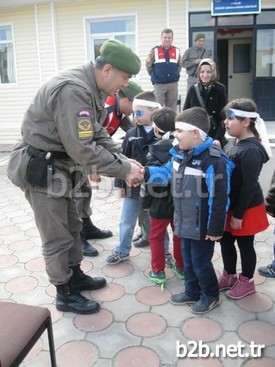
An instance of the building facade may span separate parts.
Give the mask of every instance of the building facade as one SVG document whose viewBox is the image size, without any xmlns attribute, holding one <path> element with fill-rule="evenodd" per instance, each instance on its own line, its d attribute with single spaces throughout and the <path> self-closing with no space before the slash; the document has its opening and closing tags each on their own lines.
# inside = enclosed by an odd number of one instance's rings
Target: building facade
<svg viewBox="0 0 275 367">
<path fill-rule="evenodd" d="M 14 144 L 20 137 L 20 129 L 24 112 L 41 84 L 48 78 L 60 70 L 95 59 L 101 44 L 107 39 L 115 38 L 129 44 L 141 58 L 142 64 L 141 72 L 135 77 L 145 90 L 154 90 L 144 64 L 151 47 L 159 44 L 162 29 L 168 27 L 174 30 L 174 44 L 179 47 L 182 53 L 193 44 L 193 39 L 198 32 L 203 32 L 206 36 L 206 47 L 212 50 L 212 57 L 216 61 L 220 80 L 227 86 L 229 100 L 246 96 L 254 99 L 258 105 L 261 116 L 267 120 L 275 120 L 275 3 L 270 0 L 262 0 L 261 10 L 258 14 L 211 16 L 211 1 L 194 0 L 140 0 L 134 1 L 118 0 L 114 1 L 104 0 L 97 2 L 89 0 L 0 0 L 0 144 Z M 183 104 L 186 94 L 186 73 L 183 68 L 179 84 L 179 102 Z"/>
</svg>

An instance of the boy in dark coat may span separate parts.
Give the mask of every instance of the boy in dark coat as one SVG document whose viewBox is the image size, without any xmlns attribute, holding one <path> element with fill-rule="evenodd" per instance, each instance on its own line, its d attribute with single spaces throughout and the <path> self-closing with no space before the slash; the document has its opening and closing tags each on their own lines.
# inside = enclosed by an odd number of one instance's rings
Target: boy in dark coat
<svg viewBox="0 0 275 367">
<path fill-rule="evenodd" d="M 171 186 L 169 183 L 168 186 L 142 185 L 140 194 L 141 198 L 141 204 L 143 208 L 149 210 L 150 216 L 150 231 L 149 240 L 151 251 L 151 266 L 152 270 L 149 274 L 149 279 L 158 284 L 162 284 L 166 282 L 165 267 L 165 248 L 164 244 L 166 231 L 169 223 L 174 230 L 173 219 L 173 211 L 174 213 L 173 198 L 171 192 Z M 169 150 L 171 149 L 174 138 L 175 122 L 176 113 L 171 108 L 163 108 L 153 113 L 152 118 L 153 122 L 154 134 L 158 138 L 157 142 L 150 146 L 147 156 L 147 166 L 161 166 L 166 163 L 170 158 Z M 183 266 L 183 262 L 181 252 L 181 240 L 177 237 L 173 235 L 173 251 L 175 262 L 171 268 L 180 279 L 184 279 Z"/>
</svg>

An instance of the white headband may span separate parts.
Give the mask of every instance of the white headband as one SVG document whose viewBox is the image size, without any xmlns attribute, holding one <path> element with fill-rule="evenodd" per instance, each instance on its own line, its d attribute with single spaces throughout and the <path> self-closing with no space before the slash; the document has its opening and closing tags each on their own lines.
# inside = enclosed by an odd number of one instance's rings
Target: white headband
<svg viewBox="0 0 275 367">
<path fill-rule="evenodd" d="M 165 133 L 165 131 L 161 129 L 153 122 L 152 126 L 153 128 L 157 128 L 161 133 Z"/>
<path fill-rule="evenodd" d="M 259 116 L 260 115 L 256 112 L 252 112 L 240 110 L 230 108 L 230 109 L 234 114 L 236 116 L 241 117 L 258 118 Z"/>
<path fill-rule="evenodd" d="M 143 100 L 145 99 L 134 99 L 133 102 L 133 108 L 137 107 L 135 106 L 153 107 L 161 108 L 161 105 L 159 103 L 151 101 Z"/>
<path fill-rule="evenodd" d="M 201 129 L 196 126 L 185 122 L 177 121 L 175 124 L 176 129 L 178 129 L 186 131 L 191 131 L 198 130 L 201 140 L 205 141 L 206 140 L 207 134 Z"/>
</svg>

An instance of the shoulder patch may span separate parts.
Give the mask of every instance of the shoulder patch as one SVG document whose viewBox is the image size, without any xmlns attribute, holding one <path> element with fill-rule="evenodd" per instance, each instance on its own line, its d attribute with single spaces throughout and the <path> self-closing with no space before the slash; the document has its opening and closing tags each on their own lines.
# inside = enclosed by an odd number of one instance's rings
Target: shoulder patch
<svg viewBox="0 0 275 367">
<path fill-rule="evenodd" d="M 76 118 L 77 125 L 78 137 L 80 139 L 87 139 L 92 138 L 94 134 L 91 120 L 91 116 L 88 110 L 82 109 L 84 110 L 79 111 Z"/>
</svg>

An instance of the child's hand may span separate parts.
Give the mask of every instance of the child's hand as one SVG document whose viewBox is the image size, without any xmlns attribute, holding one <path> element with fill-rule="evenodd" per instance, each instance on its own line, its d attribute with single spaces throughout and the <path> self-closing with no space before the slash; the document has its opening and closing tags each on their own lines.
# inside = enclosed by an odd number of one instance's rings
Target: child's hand
<svg viewBox="0 0 275 367">
<path fill-rule="evenodd" d="M 238 219 L 233 216 L 232 216 L 230 221 L 230 225 L 232 229 L 242 229 L 242 219 Z"/>
<path fill-rule="evenodd" d="M 125 198 L 125 189 L 123 188 L 118 188 L 117 191 L 119 199 L 120 198 Z"/>
<path fill-rule="evenodd" d="M 205 240 L 209 240 L 215 242 L 215 241 L 219 241 L 222 237 L 223 236 L 214 236 L 206 235 Z"/>
<path fill-rule="evenodd" d="M 101 182 L 101 178 L 100 174 L 94 173 L 93 173 L 89 175 L 90 182 L 91 181 L 95 183 L 97 183 Z"/>
</svg>

